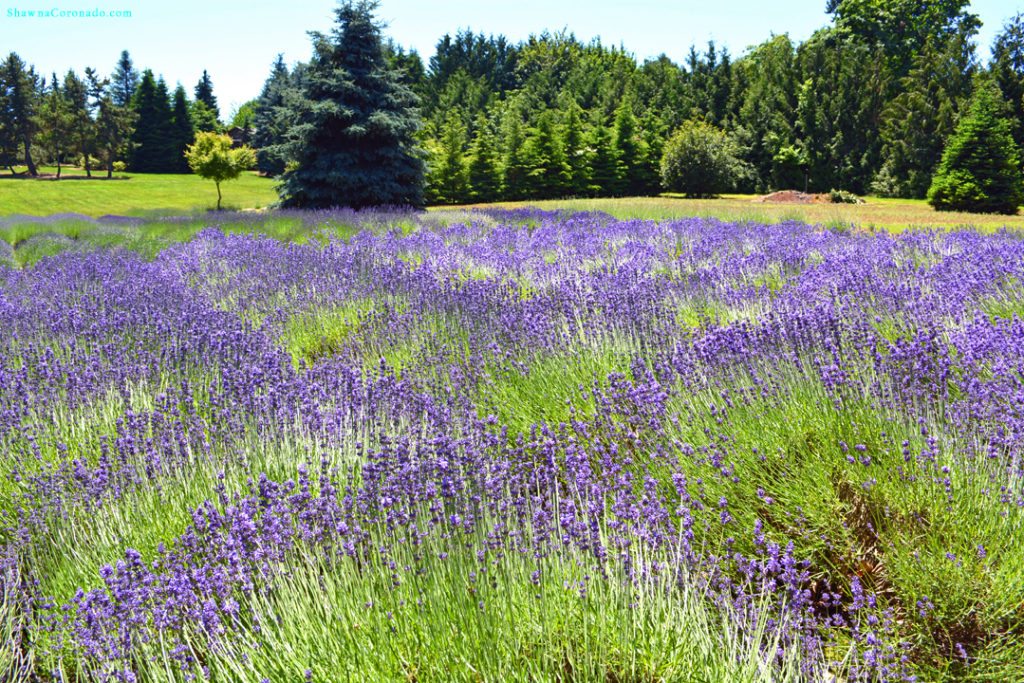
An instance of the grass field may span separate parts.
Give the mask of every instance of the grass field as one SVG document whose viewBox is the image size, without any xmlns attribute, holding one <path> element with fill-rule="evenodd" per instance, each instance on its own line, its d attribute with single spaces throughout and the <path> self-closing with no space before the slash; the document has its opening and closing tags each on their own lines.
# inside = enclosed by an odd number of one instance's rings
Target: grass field
<svg viewBox="0 0 1024 683">
<path fill-rule="evenodd" d="M 755 203 L 753 195 L 728 195 L 712 200 L 695 200 L 666 196 L 656 197 L 553 200 L 522 202 L 505 202 L 491 205 L 496 208 L 538 207 L 544 209 L 599 210 L 619 218 L 665 219 L 692 216 L 712 216 L 733 221 L 774 222 L 796 220 L 838 227 L 846 225 L 866 230 L 881 229 L 897 231 L 916 226 L 954 227 L 973 226 L 987 230 L 1003 227 L 1024 228 L 1024 215 L 1012 216 L 936 212 L 922 200 L 881 199 L 871 198 L 863 205 L 833 204 L 806 205 Z M 213 183 L 190 175 L 125 174 L 118 174 L 128 180 L 96 181 L 13 178 L 0 174 L 0 216 L 13 214 L 42 215 L 71 212 L 95 217 L 106 214 L 140 216 L 208 211 L 216 206 L 216 192 Z M 239 180 L 223 184 L 225 210 L 270 207 L 278 198 L 272 180 L 245 173 Z M 81 175 L 78 169 L 65 169 L 64 174 Z M 431 209 L 444 211 L 461 208 L 445 206 Z M 53 173 L 54 168 L 42 168 L 41 172 Z"/>
<path fill-rule="evenodd" d="M 66 216 L 1 222 L 0 307 L 0 680 L 18 683 L 96 681 L 248 683 L 366 681 L 566 683 L 1024 681 L 1024 241 L 1017 232 L 904 230 L 898 236 L 788 222 L 617 219 L 605 213 L 488 208 L 484 211 L 228 213 L 130 220 Z"/>
<path fill-rule="evenodd" d="M 953 228 L 971 226 L 987 231 L 1003 227 L 1024 228 L 1024 215 L 1012 216 L 935 211 L 923 200 L 868 198 L 866 204 L 787 204 L 754 202 L 755 195 L 726 195 L 715 199 L 687 199 L 673 196 L 505 202 L 487 206 L 510 208 L 533 206 L 544 209 L 589 210 L 603 211 L 620 218 L 662 219 L 688 217 L 715 217 L 731 221 L 776 222 L 794 220 L 834 227 L 849 226 L 863 230 L 882 229 L 900 231 L 910 227 L 928 227 Z"/>
<path fill-rule="evenodd" d="M 150 174 L 120 173 L 110 180 L 105 179 L 105 173 L 94 173 L 94 179 L 64 178 L 57 180 L 48 178 L 34 179 L 0 174 L 0 216 L 18 214 L 41 216 L 50 214 L 71 212 L 94 216 L 109 214 L 136 216 L 158 213 L 173 214 L 211 210 L 216 207 L 217 195 L 214 183 L 190 174 Z M 266 207 L 279 200 L 272 180 L 246 172 L 237 180 L 222 184 L 224 209 L 236 209 Z M 77 176 L 85 173 L 76 169 L 65 168 L 62 173 Z M 54 173 L 55 167 L 39 168 L 40 173 Z"/>
</svg>

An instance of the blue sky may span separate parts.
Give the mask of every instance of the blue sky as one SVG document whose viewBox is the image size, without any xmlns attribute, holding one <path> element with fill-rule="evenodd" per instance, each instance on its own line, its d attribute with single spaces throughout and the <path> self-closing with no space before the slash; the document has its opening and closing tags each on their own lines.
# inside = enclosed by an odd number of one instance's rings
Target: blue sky
<svg viewBox="0 0 1024 683">
<path fill-rule="evenodd" d="M 307 30 L 330 30 L 336 0 L 298 0 L 268 3 L 234 0 L 187 0 L 156 2 L 133 0 L 0 0 L 0 50 L 17 52 L 43 74 L 93 66 L 105 75 L 112 70 L 121 49 L 129 49 L 137 67 L 150 67 L 173 86 L 180 80 L 191 94 L 204 68 L 210 72 L 224 117 L 232 107 L 257 95 L 277 53 L 282 52 L 289 63 L 307 59 L 311 51 Z M 828 23 L 824 0 L 776 0 L 770 3 L 729 0 L 635 0 L 627 5 L 623 0 L 525 0 L 497 6 L 470 0 L 381 0 L 377 16 L 389 25 L 384 31 L 405 47 L 417 49 L 426 61 L 442 34 L 464 28 L 489 34 L 503 34 L 515 42 L 544 29 L 567 29 L 584 41 L 598 36 L 606 44 L 622 45 L 640 60 L 664 53 L 679 63 L 693 43 L 702 48 L 710 38 L 736 56 L 776 32 L 801 40 Z M 987 61 L 993 36 L 1020 7 L 1016 0 L 976 0 L 971 6 L 985 24 L 978 37 L 979 55 Z M 37 16 L 43 10 L 58 14 L 83 9 L 105 11 L 106 17 Z M 114 11 L 131 12 L 131 17 L 110 17 Z M 32 11 L 36 16 L 15 16 Z"/>
</svg>

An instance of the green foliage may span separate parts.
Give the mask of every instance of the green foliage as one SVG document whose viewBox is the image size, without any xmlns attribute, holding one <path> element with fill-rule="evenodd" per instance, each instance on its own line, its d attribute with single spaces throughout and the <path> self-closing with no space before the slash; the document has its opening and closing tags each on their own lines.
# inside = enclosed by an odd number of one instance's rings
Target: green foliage
<svg viewBox="0 0 1024 683">
<path fill-rule="evenodd" d="M 27 66 L 23 60 L 12 51 L 0 66 L 0 148 L 4 149 L 9 165 L 20 144 L 23 153 L 22 157 L 30 175 L 35 176 L 37 172 L 32 154 L 32 143 L 37 131 L 36 113 L 39 99 L 38 94 L 39 80 L 32 67 Z"/>
<path fill-rule="evenodd" d="M 845 190 L 832 189 L 829 193 L 829 199 L 832 203 L 855 204 L 860 204 L 864 203 L 864 200 L 852 193 Z"/>
<path fill-rule="evenodd" d="M 192 128 L 197 132 L 213 132 L 218 133 L 222 131 L 222 127 L 218 119 L 215 111 L 211 109 L 204 101 L 196 99 L 189 103 L 189 117 Z"/>
<path fill-rule="evenodd" d="M 495 138 L 490 122 L 482 112 L 478 117 L 475 126 L 475 135 L 470 150 L 470 158 L 468 166 L 468 180 L 470 192 L 470 199 L 475 202 L 491 202 L 499 198 L 501 187 L 501 172 Z"/>
<path fill-rule="evenodd" d="M 1010 134 L 1010 125 L 1006 119 L 999 90 L 988 78 L 978 80 L 968 113 L 957 126 L 954 134 L 949 140 L 928 193 L 928 202 L 938 210 L 1015 214 L 1024 200 L 1024 180 L 1020 168 L 1019 153 Z"/>
<path fill-rule="evenodd" d="M 114 104 L 119 107 L 127 107 L 132 102 L 139 83 L 139 73 L 135 68 L 127 50 L 122 50 L 118 63 L 111 77 L 111 84 L 110 93 Z"/>
<path fill-rule="evenodd" d="M 175 151 L 177 161 L 174 172 L 183 173 L 190 171 L 185 156 L 186 149 L 195 138 L 195 130 L 192 123 L 191 113 L 184 88 L 180 84 L 175 91 L 173 101 L 172 124 L 173 147 Z"/>
<path fill-rule="evenodd" d="M 566 159 L 562 141 L 555 126 L 553 111 L 548 110 L 541 113 L 535 130 L 527 142 L 524 152 L 527 168 L 526 184 L 529 197 L 542 199 L 561 197 L 569 191 L 571 179 L 571 171 Z"/>
<path fill-rule="evenodd" d="M 175 141 L 167 136 L 167 131 L 173 127 L 173 116 L 166 84 L 162 78 L 156 82 L 152 70 L 146 69 L 133 99 L 132 107 L 137 119 L 131 142 L 132 146 L 130 168 L 136 172 L 149 172 L 166 173 L 173 172 L 178 166 L 177 160 L 173 155 L 176 150 Z"/>
<path fill-rule="evenodd" d="M 733 187 L 743 171 L 743 164 L 737 158 L 738 151 L 734 142 L 728 134 L 713 125 L 701 120 L 692 120 L 683 124 L 666 143 L 661 164 L 662 182 L 666 190 L 683 193 L 688 197 L 712 197 Z"/>
<path fill-rule="evenodd" d="M 220 184 L 225 181 L 237 179 L 241 173 L 255 164 L 255 152 L 250 148 L 245 146 L 232 149 L 232 140 L 230 136 L 201 131 L 196 137 L 195 143 L 187 148 L 185 156 L 192 171 L 202 178 L 215 181 L 218 195 L 217 210 L 221 205 L 221 195 Z"/>
<path fill-rule="evenodd" d="M 128 107 L 123 107 L 116 104 L 112 95 L 108 92 L 99 100 L 96 121 L 96 150 L 99 157 L 104 163 L 107 171 L 107 177 L 110 178 L 115 170 L 125 170 L 116 168 L 116 164 L 127 165 L 118 159 L 130 149 L 130 139 L 135 126 L 136 115 L 133 110 Z"/>
<path fill-rule="evenodd" d="M 356 208 L 380 205 L 423 206 L 424 165 L 414 137 L 419 127 L 415 95 L 402 81 L 402 74 L 389 68 L 382 45 L 380 29 L 372 16 L 377 4 L 368 0 L 346 0 L 336 9 L 337 25 L 329 36 L 314 32 L 314 56 L 301 97 L 297 97 L 291 112 L 292 123 L 287 135 L 287 157 L 295 163 L 285 169 L 279 190 L 283 207 L 316 208 L 344 205 Z"/>
<path fill-rule="evenodd" d="M 61 165 L 62 157 L 70 151 L 72 137 L 74 130 L 74 123 L 70 110 L 70 105 L 54 73 L 49 87 L 42 99 L 39 115 L 39 119 L 44 131 L 40 141 L 43 147 L 47 149 L 50 155 L 57 165 L 57 179 L 61 174 Z"/>
<path fill-rule="evenodd" d="M 451 114 L 443 127 L 440 143 L 431 152 L 431 159 L 426 178 L 426 198 L 430 203 L 451 204 L 461 203 L 468 198 L 469 190 L 467 170 L 463 152 L 466 142 L 466 128 L 457 116 Z"/>
<path fill-rule="evenodd" d="M 250 128 L 254 125 L 256 110 L 258 99 L 253 99 L 242 104 L 234 113 L 230 121 L 230 126 L 235 127 Z"/>
<path fill-rule="evenodd" d="M 995 39 L 992 49 L 991 71 L 1012 114 L 1010 118 L 1012 134 L 1019 149 L 1024 149 L 1024 13 L 1017 12 L 1005 25 Z"/>
<path fill-rule="evenodd" d="M 502 194 L 506 199 L 520 199 L 526 197 L 527 187 L 527 175 L 529 171 L 524 149 L 525 141 L 520 115 L 516 106 L 511 106 L 506 111 L 503 124 L 504 140 Z"/>
<path fill-rule="evenodd" d="M 219 126 L 219 109 L 216 97 L 213 93 L 213 87 L 212 80 L 204 68 L 202 76 L 195 88 L 195 100 L 202 103 L 212 114 L 214 120 L 218 120 Z"/>
<path fill-rule="evenodd" d="M 283 60 L 283 56 L 279 53 L 254 107 L 253 125 L 255 129 L 253 136 L 253 144 L 257 149 L 257 168 L 263 175 L 278 176 L 285 171 L 285 137 L 288 127 L 288 111 L 285 106 L 288 93 L 298 85 L 294 82 Z"/>
<path fill-rule="evenodd" d="M 592 152 L 589 159 L 590 172 L 589 177 L 588 194 L 592 196 L 603 196 L 616 194 L 619 186 L 619 168 L 617 152 L 614 146 L 610 129 L 602 124 L 597 124 L 591 132 L 589 140 L 589 145 Z"/>
</svg>

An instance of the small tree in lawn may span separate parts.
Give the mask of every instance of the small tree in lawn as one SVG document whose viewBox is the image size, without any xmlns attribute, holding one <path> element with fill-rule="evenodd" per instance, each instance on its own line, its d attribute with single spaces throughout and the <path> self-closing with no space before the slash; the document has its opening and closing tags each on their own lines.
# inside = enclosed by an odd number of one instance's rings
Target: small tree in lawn
<svg viewBox="0 0 1024 683">
<path fill-rule="evenodd" d="M 989 213 L 1016 214 L 1019 206 L 1024 202 L 1024 179 L 1020 170 L 1018 153 L 1005 112 L 1000 92 L 990 79 L 978 79 L 968 114 L 961 119 L 947 144 L 928 193 L 928 201 L 935 209 L 943 211 L 965 211 Z"/>
<path fill-rule="evenodd" d="M 221 197 L 220 182 L 239 178 L 240 173 L 255 164 L 255 152 L 250 148 L 245 146 L 233 149 L 230 136 L 207 132 L 200 132 L 196 137 L 195 143 L 187 148 L 185 156 L 192 171 L 203 178 L 213 180 L 216 184 L 218 195 L 217 210 L 221 210 Z"/>
</svg>

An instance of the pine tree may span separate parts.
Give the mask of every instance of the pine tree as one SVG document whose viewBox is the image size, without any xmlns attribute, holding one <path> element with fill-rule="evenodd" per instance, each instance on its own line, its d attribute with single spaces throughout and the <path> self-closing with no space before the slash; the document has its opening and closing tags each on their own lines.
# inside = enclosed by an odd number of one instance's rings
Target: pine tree
<svg viewBox="0 0 1024 683">
<path fill-rule="evenodd" d="M 23 60 L 12 51 L 0 66 L 0 83 L 4 84 L 0 92 L 0 127 L 4 132 L 4 137 L 8 139 L 15 149 L 20 145 L 24 155 L 24 162 L 30 176 L 39 175 L 32 158 L 31 149 L 38 129 L 36 116 L 38 104 L 39 79 L 32 67 L 27 67 Z"/>
<path fill-rule="evenodd" d="M 176 165 L 172 115 L 166 83 L 162 78 L 157 82 L 151 70 L 146 69 L 133 100 L 133 107 L 137 120 L 132 139 L 131 169 L 137 172 L 152 172 L 159 173 L 174 172 Z"/>
<path fill-rule="evenodd" d="M 540 199 L 561 197 L 567 192 L 571 178 L 570 169 L 566 160 L 562 143 L 555 127 L 553 112 L 546 110 L 538 118 L 536 129 L 526 145 L 525 156 L 528 167 L 527 184 L 530 197 Z"/>
<path fill-rule="evenodd" d="M 278 189 L 285 207 L 317 208 L 344 205 L 356 208 L 380 205 L 423 205 L 424 164 L 414 138 L 419 126 L 416 96 L 401 81 L 401 74 L 388 68 L 382 46 L 380 30 L 372 15 L 378 4 L 371 0 L 346 0 L 336 9 L 337 25 L 329 36 L 314 32 L 315 53 L 303 99 L 295 104 L 294 124 L 289 131 L 288 155 L 295 165 L 286 170 Z"/>
<path fill-rule="evenodd" d="M 591 152 L 589 161 L 590 171 L 590 183 L 588 187 L 588 193 L 592 196 L 618 196 L 620 184 L 619 165 L 615 147 L 610 129 L 599 121 L 592 131 L 589 140 Z"/>
<path fill-rule="evenodd" d="M 112 177 L 115 162 L 131 148 L 131 142 L 136 116 L 131 108 L 116 105 L 112 93 L 108 92 L 99 100 L 96 121 L 96 146 L 100 159 L 104 161 L 108 179 Z"/>
<path fill-rule="evenodd" d="M 580 108 L 576 102 L 572 101 L 567 108 L 563 136 L 564 155 L 569 169 L 570 178 L 565 191 L 574 196 L 584 196 L 587 192 L 590 174 Z"/>
<path fill-rule="evenodd" d="M 1000 91 L 992 81 L 986 78 L 976 83 L 968 114 L 962 118 L 948 142 L 928 193 L 928 202 L 938 210 L 1015 214 L 1024 200 L 1024 182 L 1019 163 L 1019 154 L 1010 132 L 1010 124 L 1006 119 Z"/>
<path fill-rule="evenodd" d="M 42 129 L 40 139 L 43 147 L 49 151 L 49 156 L 56 161 L 57 169 L 56 176 L 59 180 L 61 174 L 63 157 L 73 144 L 73 122 L 68 101 L 65 94 L 61 88 L 57 76 L 53 73 L 49 89 L 43 84 L 44 93 L 39 111 L 39 120 Z"/>
<path fill-rule="evenodd" d="M 1018 148 L 1024 149 L 1024 13 L 1018 12 L 1005 25 L 994 41 L 991 68 L 996 81 L 1012 113 L 1011 122 L 1012 132 Z"/>
<path fill-rule="evenodd" d="M 72 130 L 73 149 L 77 154 L 82 156 L 87 177 L 91 177 L 91 156 L 94 152 L 95 132 L 94 122 L 92 117 L 88 84 L 77 76 L 73 70 L 69 70 L 64 79 L 63 90 L 68 107 L 68 115 L 71 120 Z"/>
<path fill-rule="evenodd" d="M 633 110 L 632 97 L 627 96 L 617 110 L 615 118 L 615 146 L 618 165 L 618 176 L 615 194 L 624 195 L 637 195 L 644 194 L 646 185 L 645 177 L 646 175 L 645 166 L 648 162 L 646 146 L 640 138 Z"/>
<path fill-rule="evenodd" d="M 461 203 L 468 198 L 468 181 L 466 165 L 463 153 L 466 135 L 466 129 L 458 116 L 453 114 L 449 116 L 442 128 L 440 143 L 432 150 L 431 161 L 426 178 L 427 199 L 432 203 L 449 204 Z"/>
<path fill-rule="evenodd" d="M 195 133 L 191 119 L 189 105 L 184 87 L 179 84 L 174 92 L 172 118 L 174 166 L 175 173 L 188 173 L 190 169 L 185 156 L 186 148 L 195 141 Z"/>
<path fill-rule="evenodd" d="M 255 106 L 253 144 L 257 151 L 257 169 L 263 174 L 269 176 L 278 176 L 286 169 L 283 146 L 288 126 L 285 107 L 285 98 L 292 85 L 288 70 L 283 60 L 283 55 L 279 54 L 272 67 L 271 73 L 265 83 Z"/>
<path fill-rule="evenodd" d="M 506 111 L 503 129 L 503 160 L 502 198 L 510 200 L 523 199 L 526 195 L 527 189 L 526 184 L 529 169 L 526 162 L 524 151 L 525 140 L 520 115 L 515 105 Z"/>
<path fill-rule="evenodd" d="M 111 77 L 111 94 L 113 103 L 120 107 L 127 107 L 131 102 L 137 89 L 140 76 L 138 71 L 134 67 L 128 51 L 122 50 L 117 66 Z"/>
<path fill-rule="evenodd" d="M 468 177 L 470 192 L 470 199 L 475 202 L 491 202 L 497 200 L 500 194 L 501 186 L 501 176 L 495 139 L 490 123 L 484 114 L 480 113 L 477 118 L 475 126 L 475 134 L 470 151 L 470 159 L 468 167 Z"/>
<path fill-rule="evenodd" d="M 208 110 L 213 113 L 213 118 L 219 121 L 219 109 L 216 98 L 213 93 L 213 86 L 212 81 L 205 68 L 202 76 L 195 88 L 195 101 L 203 103 Z"/>
</svg>

